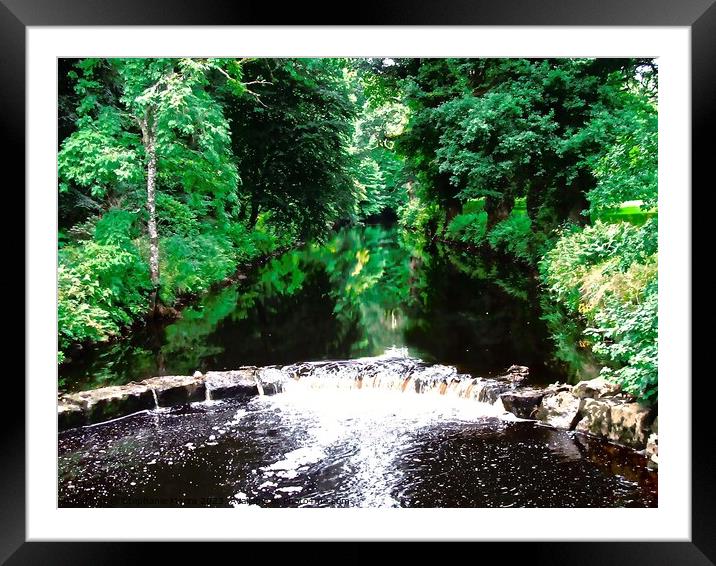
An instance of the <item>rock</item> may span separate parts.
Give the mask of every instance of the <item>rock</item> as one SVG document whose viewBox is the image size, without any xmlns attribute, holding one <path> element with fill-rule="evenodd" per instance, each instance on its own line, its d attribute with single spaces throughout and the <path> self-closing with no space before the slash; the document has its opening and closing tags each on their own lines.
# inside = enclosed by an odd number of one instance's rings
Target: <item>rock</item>
<svg viewBox="0 0 716 566">
<path fill-rule="evenodd" d="M 549 385 L 545 388 L 546 395 L 550 395 L 562 392 L 571 392 L 572 386 L 562 383 L 556 382 Z"/>
<path fill-rule="evenodd" d="M 58 401 L 58 430 L 64 430 L 81 426 L 88 423 L 86 421 L 85 406 L 62 395 Z"/>
<path fill-rule="evenodd" d="M 277 367 L 266 367 L 258 370 L 256 376 L 256 380 L 258 384 L 260 394 L 270 395 L 282 391 L 284 382 L 289 378 L 287 374 Z"/>
<path fill-rule="evenodd" d="M 619 404 L 613 404 L 611 410 L 611 416 L 612 422 L 608 438 L 613 441 L 637 448 L 643 448 L 646 444 L 650 415 L 650 409 L 638 403 L 621 403 Z"/>
<path fill-rule="evenodd" d="M 645 452 L 646 457 L 649 459 L 648 465 L 649 467 L 658 468 L 658 433 L 652 433 L 649 437 L 647 441 Z"/>
<path fill-rule="evenodd" d="M 471 383 L 469 397 L 481 402 L 486 402 L 492 404 L 496 402 L 504 393 L 513 390 L 513 385 L 509 383 L 491 379 L 474 378 Z"/>
<path fill-rule="evenodd" d="M 205 384 L 210 393 L 212 399 L 221 399 L 230 397 L 245 396 L 252 396 L 258 394 L 258 389 L 255 377 L 258 369 L 254 367 L 244 367 L 237 370 L 225 371 L 215 371 L 207 372 L 205 378 Z"/>
<path fill-rule="evenodd" d="M 599 377 L 586 381 L 582 381 L 578 383 L 571 389 L 574 396 L 584 399 L 587 398 L 597 399 L 614 396 L 620 392 L 620 386 L 610 382 L 601 377 Z"/>
<path fill-rule="evenodd" d="M 575 430 L 600 436 L 607 437 L 610 433 L 612 421 L 611 420 L 611 410 L 612 404 L 610 401 L 587 398 L 583 402 L 580 414 L 583 416 L 577 424 Z"/>
<path fill-rule="evenodd" d="M 543 398 L 542 402 L 537 411 L 536 415 L 537 419 L 558 428 L 569 429 L 573 429 L 577 422 L 582 401 L 574 396 L 569 391 L 564 391 L 552 395 L 548 395 Z"/>
<path fill-rule="evenodd" d="M 654 420 L 651 426 L 651 429 L 652 433 L 658 434 L 658 415 L 657 415 Z"/>
<path fill-rule="evenodd" d="M 206 394 L 204 379 L 191 376 L 162 376 L 148 379 L 141 382 L 145 386 L 156 393 L 157 402 L 160 407 L 166 407 L 185 403 L 205 400 Z"/>
<path fill-rule="evenodd" d="M 193 377 L 198 379 L 203 377 L 203 375 L 200 371 L 196 370 L 193 374 Z"/>
<path fill-rule="evenodd" d="M 122 386 L 111 386 L 77 393 L 66 396 L 66 401 L 82 406 L 86 423 L 96 423 L 131 414 L 136 412 L 153 408 L 155 404 L 151 391 L 147 386 L 140 383 L 130 383 Z"/>
<path fill-rule="evenodd" d="M 514 382 L 520 382 L 526 379 L 529 375 L 529 369 L 527 366 L 513 365 L 508 368 L 505 376 L 504 377 Z"/>
<path fill-rule="evenodd" d="M 547 393 L 547 390 L 543 389 L 523 388 L 500 394 L 500 398 L 506 411 L 513 413 L 516 417 L 529 419 L 535 417 L 538 408 L 542 400 Z"/>
</svg>

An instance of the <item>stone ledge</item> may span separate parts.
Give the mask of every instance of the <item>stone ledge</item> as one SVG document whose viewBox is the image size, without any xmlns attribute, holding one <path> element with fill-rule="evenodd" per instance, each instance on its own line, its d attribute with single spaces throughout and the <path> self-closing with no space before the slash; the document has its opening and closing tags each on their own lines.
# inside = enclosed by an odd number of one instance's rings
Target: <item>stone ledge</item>
<svg viewBox="0 0 716 566">
<path fill-rule="evenodd" d="M 105 387 L 76 393 L 60 395 L 58 399 L 58 426 L 60 430 L 109 420 L 141 411 L 154 409 L 158 406 L 169 406 L 206 399 L 204 378 L 200 373 L 192 376 L 171 376 L 155 377 L 139 382 L 131 382 L 125 385 Z"/>
<path fill-rule="evenodd" d="M 557 428 L 572 430 L 606 439 L 612 442 L 639 450 L 645 449 L 650 444 L 647 454 L 653 466 L 658 465 L 658 447 L 657 442 L 658 418 L 654 418 L 655 409 L 640 404 L 633 397 L 621 391 L 618 385 L 608 382 L 601 378 L 576 383 L 573 387 L 557 383 L 541 390 L 532 388 L 518 389 L 501 396 L 504 408 L 518 417 L 535 419 Z"/>
<path fill-rule="evenodd" d="M 113 386 L 62 396 L 59 403 L 58 412 L 58 418 L 66 423 L 77 422 L 84 424 L 92 424 L 108 420 L 143 410 L 150 409 L 156 406 L 151 388 L 141 383 L 131 383 L 121 386 Z M 77 414 L 81 411 L 82 415 Z"/>
<path fill-rule="evenodd" d="M 190 376 L 159 376 L 119 386 L 111 386 L 69 394 L 63 394 L 58 397 L 58 428 L 62 430 L 105 421 L 158 407 L 170 407 L 210 399 L 217 399 L 275 393 L 281 390 L 278 367 L 261 368 L 245 366 L 234 370 L 209 372 L 205 375 L 197 372 Z"/>
<path fill-rule="evenodd" d="M 557 428 L 572 430 L 603 438 L 639 450 L 644 449 L 652 465 L 658 465 L 658 420 L 655 416 L 655 410 L 641 405 L 614 385 L 600 378 L 582 382 L 572 386 L 556 383 L 544 388 L 522 387 L 517 383 L 525 378 L 528 370 L 520 366 L 513 366 L 505 377 L 485 383 L 481 390 L 482 400 L 494 403 L 499 400 L 505 409 L 520 418 L 535 419 Z M 258 367 L 246 366 L 234 370 L 209 372 L 205 375 L 198 372 L 191 376 L 162 376 L 126 384 L 58 396 L 58 425 L 60 430 L 96 423 L 142 411 L 206 400 L 277 393 L 281 391 L 286 372 L 295 379 L 302 377 L 298 372 L 291 373 L 292 365 L 281 369 L 277 366 Z M 324 362 L 310 366 L 311 371 L 339 366 L 341 362 Z M 409 369 L 419 377 L 421 366 L 413 364 Z M 474 378 L 473 385 L 485 380 Z M 450 379 L 458 375 L 449 374 Z"/>
<path fill-rule="evenodd" d="M 254 367 L 245 367 L 237 370 L 221 371 L 210 371 L 205 374 L 205 385 L 212 399 L 221 399 L 240 396 L 253 396 L 259 393 L 256 379 L 258 368 Z"/>
<path fill-rule="evenodd" d="M 197 372 L 192 376 L 164 376 L 151 378 L 140 382 L 156 394 L 156 404 L 161 407 L 176 405 L 191 402 L 202 401 L 206 399 L 206 388 L 203 375 Z"/>
</svg>

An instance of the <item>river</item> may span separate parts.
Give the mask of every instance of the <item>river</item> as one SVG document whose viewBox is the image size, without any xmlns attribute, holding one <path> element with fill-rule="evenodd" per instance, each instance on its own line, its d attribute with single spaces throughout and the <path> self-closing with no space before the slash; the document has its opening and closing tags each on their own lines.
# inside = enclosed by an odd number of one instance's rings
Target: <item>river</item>
<svg viewBox="0 0 716 566">
<path fill-rule="evenodd" d="M 658 474 L 647 469 L 643 456 L 607 442 L 512 417 L 493 405 L 449 395 L 419 395 L 392 387 L 356 390 L 339 386 L 347 377 L 334 380 L 315 380 L 312 387 L 297 385 L 277 395 L 203 402 L 142 413 L 108 423 L 62 432 L 59 437 L 59 506 L 113 506 L 459 507 L 579 507 L 656 506 Z M 325 242 L 282 254 L 237 284 L 220 289 L 182 312 L 181 318 L 169 324 L 152 323 L 121 341 L 88 349 L 60 368 L 61 387 L 68 392 L 154 376 L 334 359 L 412 360 L 419 359 L 436 373 L 454 365 L 458 372 L 484 377 L 500 375 L 512 364 L 529 366 L 532 384 L 566 379 L 551 362 L 551 343 L 540 317 L 535 280 L 528 270 L 434 242 L 422 242 L 393 228 L 372 226 L 343 230 Z"/>
<path fill-rule="evenodd" d="M 194 306 L 184 309 L 181 318 L 173 323 L 151 322 L 120 341 L 88 348 L 60 367 L 60 389 L 70 391 L 124 383 L 157 375 L 189 374 L 198 371 L 230 369 L 243 365 L 285 364 L 311 360 L 344 359 L 382 354 L 389 347 L 407 348 L 411 355 L 433 362 L 456 365 L 460 369 L 484 376 L 497 375 L 512 364 L 529 366 L 533 380 L 554 380 L 566 378 L 551 363 L 551 345 L 537 308 L 536 283 L 526 269 L 497 261 L 488 262 L 469 251 L 458 251 L 440 244 L 422 245 L 393 228 L 371 226 L 341 231 L 322 245 L 309 245 L 276 258 L 243 281 L 210 294 Z"/>
</svg>

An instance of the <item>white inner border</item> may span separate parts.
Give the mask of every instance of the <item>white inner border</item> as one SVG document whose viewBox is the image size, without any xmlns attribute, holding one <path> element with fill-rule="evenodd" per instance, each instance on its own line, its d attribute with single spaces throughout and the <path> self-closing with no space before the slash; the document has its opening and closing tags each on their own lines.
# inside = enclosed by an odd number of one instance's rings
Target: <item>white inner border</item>
<svg viewBox="0 0 716 566">
<path fill-rule="evenodd" d="M 572 540 L 672 540 L 690 540 L 691 459 L 690 402 L 690 270 L 690 28 L 440 27 L 183 27 L 28 27 L 27 32 L 27 282 L 28 290 L 26 343 L 27 369 L 27 540 L 154 540 L 323 539 Z M 57 231 L 56 128 L 56 58 L 65 56 L 435 56 L 527 57 L 630 56 L 658 56 L 660 80 L 659 106 L 660 314 L 660 488 L 658 509 L 284 509 L 57 509 L 56 374 L 56 235 Z"/>
</svg>

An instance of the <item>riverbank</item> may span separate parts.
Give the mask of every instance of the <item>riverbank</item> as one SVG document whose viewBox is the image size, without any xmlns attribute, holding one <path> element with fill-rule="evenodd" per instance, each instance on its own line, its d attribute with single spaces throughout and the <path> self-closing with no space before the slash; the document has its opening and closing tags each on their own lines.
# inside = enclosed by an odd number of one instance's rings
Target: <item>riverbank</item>
<svg viewBox="0 0 716 566">
<path fill-rule="evenodd" d="M 191 292 L 187 291 L 174 294 L 171 301 L 166 304 L 162 302 L 158 303 L 153 311 L 149 309 L 149 303 L 146 310 L 137 310 L 132 313 L 133 320 L 112 332 L 93 339 L 87 339 L 70 343 L 65 342 L 63 349 L 58 352 L 60 368 L 78 356 L 82 356 L 84 351 L 101 345 L 110 346 L 125 340 L 131 335 L 152 324 L 165 325 L 181 318 L 183 310 L 197 305 L 203 298 L 216 293 L 231 285 L 238 284 L 247 278 L 254 272 L 273 259 L 291 250 L 302 246 L 304 242 L 296 242 L 291 245 L 285 245 L 274 248 L 237 265 L 229 276 L 213 281 L 209 281 L 205 290 L 198 292 Z"/>
</svg>

